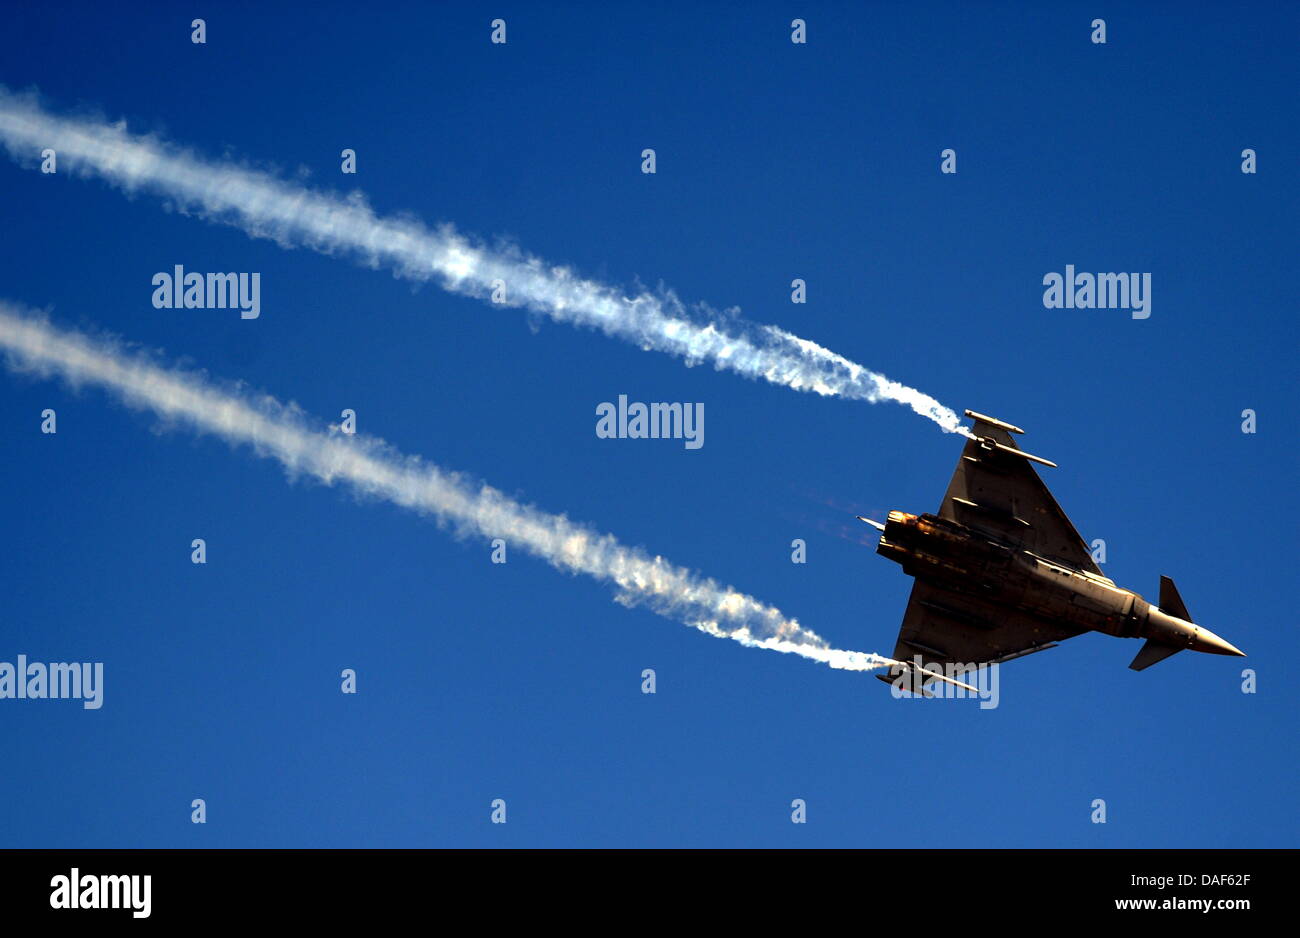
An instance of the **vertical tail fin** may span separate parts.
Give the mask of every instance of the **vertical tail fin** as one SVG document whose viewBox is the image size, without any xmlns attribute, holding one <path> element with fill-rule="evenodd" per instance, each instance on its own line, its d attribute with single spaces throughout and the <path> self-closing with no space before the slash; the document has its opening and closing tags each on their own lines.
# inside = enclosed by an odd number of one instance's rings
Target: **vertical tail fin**
<svg viewBox="0 0 1300 938">
<path fill-rule="evenodd" d="M 1193 621 L 1172 579 L 1166 576 L 1161 576 L 1158 606 L 1161 611 L 1189 622 Z"/>
</svg>

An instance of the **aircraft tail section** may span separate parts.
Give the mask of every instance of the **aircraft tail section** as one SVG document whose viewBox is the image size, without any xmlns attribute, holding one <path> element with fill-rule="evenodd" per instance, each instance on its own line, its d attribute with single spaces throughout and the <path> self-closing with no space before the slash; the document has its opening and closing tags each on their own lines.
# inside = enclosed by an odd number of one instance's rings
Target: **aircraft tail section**
<svg viewBox="0 0 1300 938">
<path fill-rule="evenodd" d="M 1160 588 L 1158 605 L 1161 611 L 1189 622 L 1194 621 L 1190 615 L 1172 579 L 1166 576 L 1160 576 Z"/>
<path fill-rule="evenodd" d="M 1189 623 L 1193 621 L 1172 579 L 1166 576 L 1161 576 L 1158 606 L 1159 610 L 1169 616 L 1175 617 Z M 1140 671 L 1165 659 L 1182 650 L 1184 646 L 1165 643 L 1152 638 L 1145 643 L 1129 666 L 1133 670 Z"/>
</svg>

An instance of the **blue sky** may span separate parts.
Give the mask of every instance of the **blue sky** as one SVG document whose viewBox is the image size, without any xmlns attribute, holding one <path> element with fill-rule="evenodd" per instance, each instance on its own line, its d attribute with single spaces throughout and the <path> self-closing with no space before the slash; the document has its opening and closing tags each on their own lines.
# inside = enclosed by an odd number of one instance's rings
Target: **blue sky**
<svg viewBox="0 0 1300 938">
<path fill-rule="evenodd" d="M 94 111 L 217 157 L 227 155 L 334 192 L 362 189 L 375 208 L 498 238 L 617 285 L 648 284 L 790 330 L 939 398 L 1025 426 L 1024 447 L 1060 463 L 1043 475 L 1086 539 L 1107 540 L 1107 575 L 1155 600 L 1159 574 L 1173 576 L 1195 618 L 1250 654 L 1244 661 L 1185 653 L 1140 674 L 1126 669 L 1139 644 L 1091 634 L 1003 668 L 1000 707 L 894 699 L 879 681 L 706 637 L 520 554 L 493 566 L 487 542 L 457 541 L 413 514 L 308 482 L 214 440 L 167 432 L 98 391 L 0 375 L 4 625 L 0 657 L 105 662 L 105 706 L 91 713 L 72 701 L 0 701 L 9 770 L 0 774 L 0 846 L 926 846 L 1215 847 L 1295 846 L 1295 337 L 1297 12 L 1282 5 L 1102 9 L 1085 4 L 977 5 L 352 5 L 162 8 L 33 6 L 11 10 L 0 43 L 0 84 L 39 90 L 59 113 Z M 353 407 L 360 430 L 734 585 L 791 614 L 841 647 L 890 652 L 911 584 L 852 514 L 936 510 L 961 444 L 900 406 L 828 400 L 748 380 L 306 251 L 290 251 L 68 174 L 43 175 L 1 160 L 3 298 L 50 310 L 60 325 L 106 330 L 329 419 Z M 262 315 L 152 308 L 150 277 L 172 269 L 262 272 Z M 706 445 L 596 438 L 595 406 L 618 398 L 705 403 Z M 1042 276 L 1065 268 L 1152 272 L 1153 314 L 1043 308 Z M 207 17 L 207 45 L 188 41 L 192 15 Z M 339 694 L 340 669 L 357 669 L 359 694 Z M 358 175 L 339 174 L 341 148 L 358 151 Z M 808 44 L 789 43 L 792 16 L 808 20 Z M 489 21 L 507 19 L 508 44 L 489 44 Z M 509 824 L 489 823 L 491 799 L 507 799 Z M 1242 667 L 1258 670 L 1259 693 L 1240 693 Z M 1107 18 L 1108 44 L 1088 41 L 1093 17 Z M 207 539 L 208 564 L 189 563 L 192 538 Z M 658 694 L 640 694 L 641 669 L 657 669 Z M 57 436 L 38 432 L 45 407 L 59 412 Z M 958 174 L 939 173 L 942 148 L 957 150 Z M 790 304 L 792 278 L 808 281 L 808 304 Z M 207 800 L 208 824 L 190 824 L 191 799 Z M 808 564 L 790 563 L 791 539 L 807 540 Z M 642 148 L 657 149 L 658 173 L 640 173 Z M 1239 172 L 1244 147 L 1258 151 L 1259 173 Z M 789 822 L 793 798 L 808 802 L 808 824 Z M 1094 798 L 1107 801 L 1108 824 L 1089 822 Z M 1240 432 L 1243 409 L 1258 411 L 1258 433 Z"/>
</svg>

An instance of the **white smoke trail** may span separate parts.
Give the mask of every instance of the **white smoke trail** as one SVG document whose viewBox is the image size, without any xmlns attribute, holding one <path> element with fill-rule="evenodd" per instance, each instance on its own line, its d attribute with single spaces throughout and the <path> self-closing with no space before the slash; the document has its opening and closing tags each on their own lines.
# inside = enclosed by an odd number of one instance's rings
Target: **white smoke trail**
<svg viewBox="0 0 1300 938">
<path fill-rule="evenodd" d="M 0 346 L 11 369 L 103 387 L 131 406 L 155 413 L 164 420 L 219 437 L 231 445 L 248 444 L 261 456 L 278 460 L 291 477 L 303 473 L 327 484 L 344 483 L 358 491 L 431 516 L 460 535 L 500 537 L 566 572 L 583 573 L 616 586 L 618 600 L 628 606 L 640 604 L 715 636 L 734 639 L 743 645 L 794 654 L 846 670 L 869 670 L 894 664 L 889 658 L 830 647 L 824 639 L 756 599 L 632 547 L 571 520 L 514 501 L 491 487 L 398 452 L 381 441 L 313 427 L 296 407 L 234 389 L 223 389 L 199 374 L 163 367 L 110 341 L 56 328 L 42 319 L 0 300 Z"/>
<path fill-rule="evenodd" d="M 180 209 L 289 247 L 304 246 L 324 253 L 346 255 L 417 281 L 436 279 L 445 290 L 482 298 L 492 295 L 495 280 L 504 284 L 506 305 L 523 307 L 559 321 L 596 328 L 609 335 L 695 363 L 708 361 L 718 368 L 798 390 L 870 402 L 895 401 L 934 421 L 947 432 L 963 432 L 957 414 L 930 396 L 871 371 L 815 343 L 769 325 L 752 324 L 733 316 L 721 317 L 702 308 L 693 316 L 671 292 L 627 294 L 513 249 L 490 249 L 457 233 L 450 224 L 431 229 L 414 220 L 377 217 L 358 192 L 348 198 L 311 190 L 229 162 L 211 162 L 155 138 L 129 135 L 123 123 L 59 117 L 42 109 L 34 95 L 15 95 L 0 86 L 0 139 L 18 162 L 33 163 L 45 147 L 56 151 L 59 168 L 99 177 L 127 191 L 147 190 L 175 201 Z"/>
</svg>

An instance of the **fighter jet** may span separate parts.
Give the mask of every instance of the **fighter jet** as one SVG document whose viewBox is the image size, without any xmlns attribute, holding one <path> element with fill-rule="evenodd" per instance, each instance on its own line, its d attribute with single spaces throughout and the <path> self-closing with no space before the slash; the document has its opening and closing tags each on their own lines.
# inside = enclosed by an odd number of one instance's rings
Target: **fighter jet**
<svg viewBox="0 0 1300 938">
<path fill-rule="evenodd" d="M 859 517 L 882 531 L 876 552 L 899 563 L 915 581 L 894 652 L 891 672 L 876 677 L 912 692 L 930 695 L 926 688 L 939 673 L 959 674 L 981 665 L 1000 663 L 1051 648 L 1061 641 L 1089 631 L 1146 640 L 1129 667 L 1140 671 L 1184 649 L 1223 655 L 1244 656 L 1243 652 L 1207 629 L 1194 623 L 1171 578 L 1161 576 L 1158 606 L 1103 576 L 1082 539 L 1030 464 L 1056 465 L 1019 449 L 1011 435 L 1025 432 L 1005 422 L 967 410 L 973 426 L 937 515 L 890 511 L 885 524 Z"/>
</svg>

